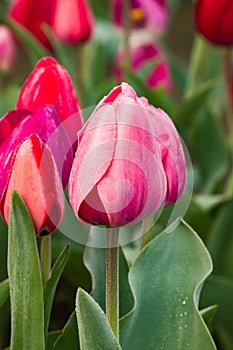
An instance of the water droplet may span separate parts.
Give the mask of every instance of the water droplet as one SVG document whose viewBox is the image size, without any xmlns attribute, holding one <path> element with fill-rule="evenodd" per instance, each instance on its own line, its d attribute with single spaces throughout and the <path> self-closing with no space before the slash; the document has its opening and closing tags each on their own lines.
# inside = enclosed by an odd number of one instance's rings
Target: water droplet
<svg viewBox="0 0 233 350">
<path fill-rule="evenodd" d="M 187 314 L 186 310 L 184 313 L 185 317 Z"/>
<path fill-rule="evenodd" d="M 184 328 L 187 328 L 187 324 L 186 325 L 185 323 Z"/>
<path fill-rule="evenodd" d="M 181 301 L 182 305 L 186 305 L 187 303 L 186 299 L 185 299 Z"/>
<path fill-rule="evenodd" d="M 182 330 L 182 326 L 179 326 L 178 329 L 181 330 Z"/>
<path fill-rule="evenodd" d="M 183 317 L 183 313 L 180 313 L 179 316 L 182 317 Z"/>
</svg>

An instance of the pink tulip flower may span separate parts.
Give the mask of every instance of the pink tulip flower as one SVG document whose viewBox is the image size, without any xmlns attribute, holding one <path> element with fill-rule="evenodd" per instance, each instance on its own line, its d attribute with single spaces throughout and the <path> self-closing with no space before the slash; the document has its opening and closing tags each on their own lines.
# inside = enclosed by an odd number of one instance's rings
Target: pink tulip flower
<svg viewBox="0 0 233 350">
<path fill-rule="evenodd" d="M 100 224 L 112 227 L 117 227 L 138 222 L 157 211 L 164 204 L 169 204 L 178 200 L 184 191 L 186 180 L 186 165 L 182 146 L 177 132 L 170 118 L 161 110 L 149 105 L 145 98 L 138 98 L 133 88 L 126 83 L 122 84 L 111 91 L 109 95 L 100 102 L 91 116 L 80 132 L 79 137 L 79 147 L 74 160 L 68 186 L 70 203 L 77 217 L 83 222 L 94 225 Z"/>
<path fill-rule="evenodd" d="M 0 25 L 0 72 L 8 72 L 12 66 L 15 58 L 15 43 L 12 34 L 10 30 L 7 26 L 3 25 Z"/>
<path fill-rule="evenodd" d="M 64 196 L 62 186 L 55 162 L 49 149 L 41 140 L 37 135 L 33 134 L 27 138 L 22 142 L 14 153 L 7 182 L 4 193 L 1 200 L 1 213 L 5 221 L 8 223 L 9 219 L 10 203 L 13 190 L 16 189 L 26 205 L 32 217 L 37 235 L 41 235 L 53 232 L 61 223 L 64 213 Z"/>
<path fill-rule="evenodd" d="M 47 57 L 40 60 L 25 82 L 22 88 L 17 104 L 17 109 L 26 109 L 35 112 L 40 105 L 49 104 L 54 105 L 57 111 L 61 121 L 66 129 L 72 142 L 77 140 L 77 132 L 81 129 L 83 122 L 81 114 L 79 102 L 70 76 L 67 70 L 54 59 L 50 57 Z"/>
<path fill-rule="evenodd" d="M 55 0 L 54 15 L 52 23 L 52 28 L 55 35 L 58 40 L 65 43 L 72 44 L 76 43 L 83 42 L 89 39 L 92 33 L 94 21 L 90 6 L 86 0 L 60 0 L 56 1 Z"/>
<path fill-rule="evenodd" d="M 165 0 L 131 0 L 130 3 L 129 14 L 129 18 L 132 28 L 136 29 L 140 28 L 147 27 L 151 28 L 157 34 L 161 34 L 166 30 L 168 23 L 168 19 L 169 15 L 168 10 L 168 6 Z M 113 0 L 113 16 L 114 22 L 117 26 L 122 27 L 123 25 L 123 0 Z"/>
</svg>

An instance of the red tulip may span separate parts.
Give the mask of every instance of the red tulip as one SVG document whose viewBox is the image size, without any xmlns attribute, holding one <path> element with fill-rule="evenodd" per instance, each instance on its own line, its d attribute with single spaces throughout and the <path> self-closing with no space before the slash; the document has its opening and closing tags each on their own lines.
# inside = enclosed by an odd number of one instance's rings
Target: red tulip
<svg viewBox="0 0 233 350">
<path fill-rule="evenodd" d="M 8 180 L 1 201 L 1 213 L 5 221 L 8 223 L 9 217 L 10 203 L 12 192 L 15 188 L 26 205 L 31 215 L 37 235 L 53 232 L 61 223 L 64 213 L 64 196 L 62 186 L 55 162 L 49 149 L 41 140 L 37 135 L 32 135 L 23 141 L 15 152 L 8 177 Z"/>
<path fill-rule="evenodd" d="M 162 33 L 167 28 L 168 22 L 168 8 L 166 0 L 130 0 L 129 17 L 130 22 L 132 28 L 137 28 L 148 27 L 152 28 L 154 32 L 158 34 Z M 114 21 L 116 25 L 122 27 L 123 25 L 123 6 L 124 0 L 113 0 L 113 15 Z"/>
<path fill-rule="evenodd" d="M 172 85 L 172 83 L 169 66 L 168 62 L 164 54 L 160 48 L 151 41 L 147 43 L 141 43 L 131 46 L 130 52 L 130 56 L 131 66 L 133 72 L 138 72 L 142 69 L 147 65 L 151 64 L 150 72 L 147 72 L 145 82 L 149 87 L 154 88 L 161 86 L 170 92 Z M 124 53 L 121 47 L 117 56 L 117 66 L 114 70 L 115 75 L 117 76 L 119 80 L 122 80 L 123 75 L 122 68 L 121 68 L 124 63 Z M 152 65 L 153 61 L 155 63 Z"/>
<path fill-rule="evenodd" d="M 54 33 L 58 40 L 68 43 L 77 43 L 82 42 L 88 40 L 91 35 L 93 27 L 93 16 L 90 8 L 88 4 L 87 0 L 59 0 L 55 2 L 54 15 L 52 26 Z"/>
<path fill-rule="evenodd" d="M 54 59 L 50 57 L 46 57 L 41 59 L 29 76 L 23 86 L 17 103 L 17 109 L 26 109 L 35 112 L 37 108 L 45 104 L 50 104 L 55 106 L 59 116 L 65 127 L 72 141 L 72 142 L 76 141 L 77 133 L 82 126 L 83 122 L 80 110 L 79 102 L 71 79 L 67 70 Z"/>
<path fill-rule="evenodd" d="M 40 43 L 49 49 L 51 49 L 51 45 L 43 29 L 43 24 L 51 24 L 52 14 L 53 14 L 54 0 L 39 0 L 41 1 L 33 0 L 14 0 L 9 10 L 9 17 L 17 22 L 24 27 L 35 36 Z"/>
<path fill-rule="evenodd" d="M 197 28 L 199 31 L 206 39 L 215 44 L 225 46 L 233 45 L 233 0 L 197 0 L 195 6 L 195 19 Z"/>
<path fill-rule="evenodd" d="M 15 45 L 14 40 L 12 34 L 10 30 L 7 26 L 3 25 L 0 25 L 0 72 L 5 72 L 9 71 L 13 64 L 15 57 Z"/>
<path fill-rule="evenodd" d="M 100 224 L 112 227 L 121 226 L 137 222 L 152 214 L 164 204 L 172 203 L 179 199 L 184 190 L 186 182 L 186 167 L 181 143 L 177 132 L 170 118 L 161 110 L 149 105 L 146 99 L 138 98 L 133 88 L 123 82 L 122 85 L 115 88 L 99 104 L 79 134 L 79 147 L 73 164 L 69 181 L 69 195 L 70 203 L 77 217 L 86 223 L 95 225 Z"/>
</svg>

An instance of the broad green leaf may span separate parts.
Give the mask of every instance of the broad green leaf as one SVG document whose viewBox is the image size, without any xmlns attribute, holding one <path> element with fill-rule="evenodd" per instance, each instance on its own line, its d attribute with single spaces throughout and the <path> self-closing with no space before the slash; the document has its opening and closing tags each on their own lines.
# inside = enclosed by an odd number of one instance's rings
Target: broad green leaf
<svg viewBox="0 0 233 350">
<path fill-rule="evenodd" d="M 10 290 L 11 310 L 11 350 L 16 350 L 20 349 L 29 350 L 44 350 L 44 315 L 43 292 L 40 267 L 35 230 L 30 216 L 26 207 L 15 190 L 12 195 L 9 223 L 8 254 L 8 270 Z"/>
<path fill-rule="evenodd" d="M 216 218 L 212 227 L 212 231 L 210 232 L 210 236 L 208 244 L 208 248 L 212 257 L 214 265 L 214 274 L 221 274 L 233 278 L 233 268 L 232 270 L 233 262 L 233 199 L 232 199 L 223 205 Z"/>
<path fill-rule="evenodd" d="M 79 289 L 77 293 L 76 304 L 76 311 L 78 323 L 80 342 L 81 350 L 94 350 L 98 349 L 111 350 L 120 350 L 121 348 L 111 329 L 109 324 L 103 311 L 93 298 L 83 290 Z"/>
<path fill-rule="evenodd" d="M 91 247 L 92 243 L 95 239 L 95 235 L 97 235 L 96 228 L 92 227 L 89 234 L 89 245 L 85 247 L 84 258 L 84 262 L 91 275 L 92 279 L 92 291 L 91 296 L 96 300 L 103 310 L 105 310 L 105 292 L 106 270 L 106 248 L 99 248 Z M 131 290 L 129 286 L 128 278 L 128 274 L 129 268 L 122 249 L 120 247 L 119 252 L 119 292 L 120 318 L 127 313 L 132 309 L 133 305 L 133 298 Z"/>
<path fill-rule="evenodd" d="M 185 349 L 196 350 L 204 349 L 207 350 L 212 350 L 216 349 L 208 330 L 197 308 L 202 284 L 204 280 L 210 273 L 212 269 L 212 265 L 210 257 L 200 238 L 194 232 L 185 222 L 181 221 L 179 226 L 171 233 L 164 232 L 152 240 L 143 250 L 135 262 L 130 271 L 130 282 L 135 298 L 135 305 L 133 310 L 121 320 L 120 327 L 120 336 L 122 349 L 126 350 L 130 349 L 139 350 L 158 350 L 162 349 L 171 350 L 181 350 Z"/>
<path fill-rule="evenodd" d="M 75 312 L 73 312 L 70 317 L 60 335 L 54 345 L 52 349 L 55 350 L 73 349 L 78 350 L 80 349 L 79 343 L 79 339 L 77 321 Z"/>
<path fill-rule="evenodd" d="M 1 307 L 4 303 L 5 303 L 9 296 L 9 280 L 5 280 L 0 283 L 0 309 Z"/>
<path fill-rule="evenodd" d="M 55 292 L 62 273 L 65 267 L 68 257 L 69 250 L 69 246 L 66 246 L 57 259 L 52 269 L 50 277 L 46 283 L 45 287 L 44 288 L 44 307 L 45 329 L 45 337 L 46 337 L 48 330 L 50 318 L 51 311 L 53 303 Z"/>
</svg>

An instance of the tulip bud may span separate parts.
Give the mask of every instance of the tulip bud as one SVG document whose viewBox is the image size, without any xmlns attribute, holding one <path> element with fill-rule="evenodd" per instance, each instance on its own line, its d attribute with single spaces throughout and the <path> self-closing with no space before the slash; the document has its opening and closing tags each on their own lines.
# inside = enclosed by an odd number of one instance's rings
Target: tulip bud
<svg viewBox="0 0 233 350">
<path fill-rule="evenodd" d="M 46 57 L 41 59 L 29 76 L 23 86 L 17 103 L 17 109 L 26 109 L 35 112 L 38 107 L 45 104 L 49 104 L 54 105 L 62 122 L 64 122 L 64 126 L 66 129 L 72 142 L 76 140 L 78 132 L 82 126 L 83 122 L 80 110 L 79 102 L 70 76 L 66 69 L 62 65 L 58 64 L 56 60 L 50 57 Z M 76 115 L 70 119 L 69 117 Z"/>
<path fill-rule="evenodd" d="M 18 145 L 27 137 L 33 134 L 38 134 L 48 145 L 52 152 L 62 180 L 64 189 L 68 181 L 72 163 L 72 156 L 71 143 L 67 134 L 61 123 L 54 107 L 49 105 L 45 105 L 36 110 L 34 114 L 26 110 L 16 110 L 8 112 L 0 121 L 0 197 L 5 186 L 13 154 Z"/>
<path fill-rule="evenodd" d="M 170 91 L 172 87 L 172 83 L 169 66 L 168 62 L 161 48 L 150 41 L 149 42 L 135 43 L 131 39 L 130 56 L 131 68 L 133 72 L 138 72 L 146 66 L 151 64 L 150 71 L 146 73 L 145 80 L 146 83 L 149 87 L 154 88 L 161 86 L 168 91 Z M 114 73 L 121 82 L 123 75 L 122 67 L 125 61 L 124 54 L 124 50 L 120 47 L 117 57 L 116 68 L 114 69 Z"/>
<path fill-rule="evenodd" d="M 93 16 L 87 0 L 61 0 L 55 2 L 54 15 L 52 26 L 54 33 L 58 40 L 68 43 L 72 44 L 82 42 L 88 40 L 92 33 L 93 25 Z"/>
<path fill-rule="evenodd" d="M 74 160 L 69 181 L 69 197 L 70 203 L 77 217 L 86 223 L 94 225 L 100 224 L 112 227 L 116 227 L 138 222 L 157 211 L 164 203 L 168 204 L 178 200 L 184 190 L 186 182 L 186 168 L 184 156 L 178 134 L 171 120 L 164 112 L 149 105 L 145 98 L 138 98 L 134 90 L 126 82 L 115 88 L 100 102 L 91 116 L 80 132 L 79 137 L 79 147 Z"/>
<path fill-rule="evenodd" d="M 15 58 L 15 45 L 13 37 L 10 30 L 4 25 L 0 25 L 0 72 L 8 72 L 12 66 Z"/>
<path fill-rule="evenodd" d="M 36 232 L 39 235 L 53 232 L 60 225 L 64 215 L 64 196 L 62 187 L 56 166 L 50 150 L 41 140 L 37 135 L 34 134 L 24 140 L 15 152 L 11 166 L 7 182 L 1 201 L 1 213 L 5 221 L 8 223 L 12 191 L 16 189 L 26 205 L 33 220 Z"/>
<path fill-rule="evenodd" d="M 195 19 L 197 28 L 200 33 L 208 40 L 212 43 L 217 45 L 226 46 L 233 45 L 233 4 L 232 0 L 197 0 L 195 4 Z"/>
<path fill-rule="evenodd" d="M 168 9 L 167 5 L 166 0 L 130 0 L 129 12 L 128 15 L 131 27 L 135 29 L 147 27 L 152 29 L 156 34 L 160 34 L 164 32 L 167 27 L 168 23 Z M 114 21 L 117 26 L 122 27 L 123 25 L 123 6 L 124 0 L 113 0 L 113 17 Z"/>
</svg>

